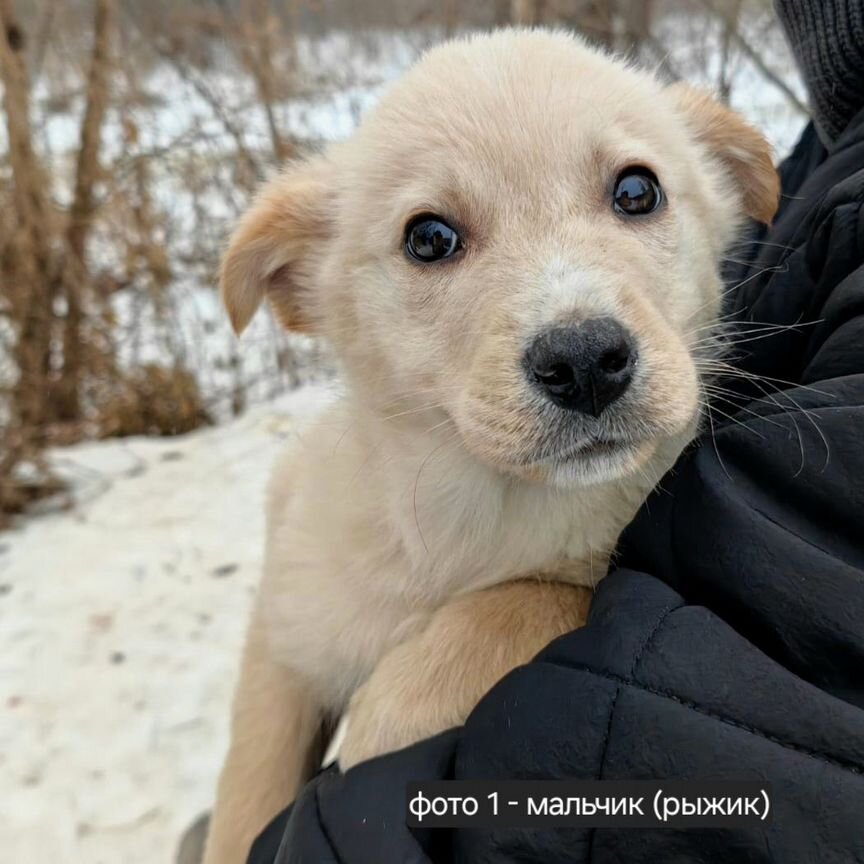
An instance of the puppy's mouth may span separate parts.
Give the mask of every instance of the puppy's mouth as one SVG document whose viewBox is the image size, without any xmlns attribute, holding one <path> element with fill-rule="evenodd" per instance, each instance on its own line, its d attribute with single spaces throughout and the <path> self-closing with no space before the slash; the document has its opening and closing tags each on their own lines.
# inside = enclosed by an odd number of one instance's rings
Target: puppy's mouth
<svg viewBox="0 0 864 864">
<path fill-rule="evenodd" d="M 546 456 L 537 463 L 552 467 L 575 467 L 580 466 L 587 467 L 605 465 L 610 467 L 618 462 L 629 462 L 636 458 L 645 447 L 646 443 L 627 439 L 618 439 L 597 437 L 589 439 L 575 447 L 569 448 Z"/>
<path fill-rule="evenodd" d="M 619 439 L 594 438 L 577 447 L 552 456 L 549 461 L 561 463 L 600 457 L 612 457 L 626 451 L 631 451 L 638 446 L 635 442 Z"/>
<path fill-rule="evenodd" d="M 588 485 L 618 480 L 639 471 L 655 452 L 659 441 L 652 438 L 590 436 L 575 444 L 547 451 L 525 461 L 516 471 L 524 476 L 542 480 L 560 485 Z"/>
<path fill-rule="evenodd" d="M 540 454 L 528 454 L 519 460 L 519 464 L 525 467 L 542 465 L 551 466 L 607 458 L 631 454 L 640 449 L 644 442 L 629 439 L 593 436 L 574 445 L 558 450 L 546 451 Z"/>
</svg>

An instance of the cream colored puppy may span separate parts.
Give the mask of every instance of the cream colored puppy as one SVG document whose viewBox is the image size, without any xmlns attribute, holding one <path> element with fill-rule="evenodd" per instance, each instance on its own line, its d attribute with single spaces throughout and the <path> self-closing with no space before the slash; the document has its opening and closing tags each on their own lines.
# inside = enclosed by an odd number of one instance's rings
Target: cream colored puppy
<svg viewBox="0 0 864 864">
<path fill-rule="evenodd" d="M 343 365 L 345 392 L 278 467 L 272 480 L 266 565 L 250 629 L 234 706 L 232 740 L 219 788 L 206 859 L 209 864 L 240 864 L 265 821 L 290 801 L 320 756 L 323 730 L 348 709 L 350 720 L 340 759 L 344 767 L 457 724 L 496 680 L 556 636 L 584 622 L 591 587 L 602 576 L 619 533 L 692 436 L 699 420 L 699 353 L 721 302 L 718 262 L 745 214 L 769 221 L 779 192 L 767 144 L 735 114 L 683 86 L 669 87 L 560 33 L 506 30 L 433 48 L 388 94 L 349 142 L 289 169 L 265 186 L 232 239 L 221 270 L 224 301 L 236 330 L 242 330 L 265 298 L 285 326 L 328 337 Z"/>
</svg>

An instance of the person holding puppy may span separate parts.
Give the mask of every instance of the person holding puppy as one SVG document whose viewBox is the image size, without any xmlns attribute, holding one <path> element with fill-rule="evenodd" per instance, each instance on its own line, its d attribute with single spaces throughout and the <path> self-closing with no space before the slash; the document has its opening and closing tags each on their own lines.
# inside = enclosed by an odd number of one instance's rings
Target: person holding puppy
<svg viewBox="0 0 864 864">
<path fill-rule="evenodd" d="M 864 862 L 864 442 L 864 9 L 860 0 L 781 0 L 776 5 L 808 86 L 814 119 L 781 169 L 783 198 L 772 228 L 754 231 L 731 270 L 727 310 L 738 328 L 736 368 L 713 394 L 717 408 L 705 433 L 684 455 L 625 532 L 612 571 L 598 586 L 587 625 L 559 639 L 492 689 L 461 727 L 343 774 L 333 769 L 321 773 L 254 844 L 249 864 L 460 861 L 579 862 Z M 716 780 L 760 780 L 772 783 L 773 818 L 757 828 L 692 829 L 491 829 L 412 831 L 405 826 L 405 791 L 408 781 L 440 779 L 508 780 L 516 778 Z"/>
</svg>

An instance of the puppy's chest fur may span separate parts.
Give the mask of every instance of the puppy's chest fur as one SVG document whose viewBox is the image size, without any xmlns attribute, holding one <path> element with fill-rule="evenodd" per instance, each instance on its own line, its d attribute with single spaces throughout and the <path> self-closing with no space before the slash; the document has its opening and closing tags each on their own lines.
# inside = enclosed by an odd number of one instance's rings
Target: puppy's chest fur
<svg viewBox="0 0 864 864">
<path fill-rule="evenodd" d="M 610 550 L 652 484 L 630 481 L 565 491 L 504 477 L 474 461 L 458 444 L 413 438 L 359 422 L 346 402 L 332 406 L 278 464 L 272 479 L 268 512 L 268 547 L 259 603 L 277 659 L 306 674 L 331 711 L 339 711 L 388 649 L 422 627 L 430 614 L 448 598 L 520 577 L 540 576 L 592 586 L 605 574 Z"/>
</svg>

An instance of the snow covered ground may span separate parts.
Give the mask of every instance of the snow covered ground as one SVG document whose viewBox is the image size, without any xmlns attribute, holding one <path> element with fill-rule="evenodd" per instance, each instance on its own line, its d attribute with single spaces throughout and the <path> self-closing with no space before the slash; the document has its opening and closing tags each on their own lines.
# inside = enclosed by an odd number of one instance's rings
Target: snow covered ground
<svg viewBox="0 0 864 864">
<path fill-rule="evenodd" d="M 210 804 L 220 758 L 227 741 L 228 706 L 251 595 L 258 577 L 263 549 L 263 490 L 274 455 L 298 429 L 298 423 L 329 395 L 325 387 L 306 387 L 254 409 L 232 424 L 171 439 L 130 439 L 75 446 L 57 453 L 57 464 L 74 485 L 77 501 L 75 509 L 33 517 L 19 529 L 0 536 L 0 850 L 8 864 L 169 864 L 179 835 Z"/>
</svg>

